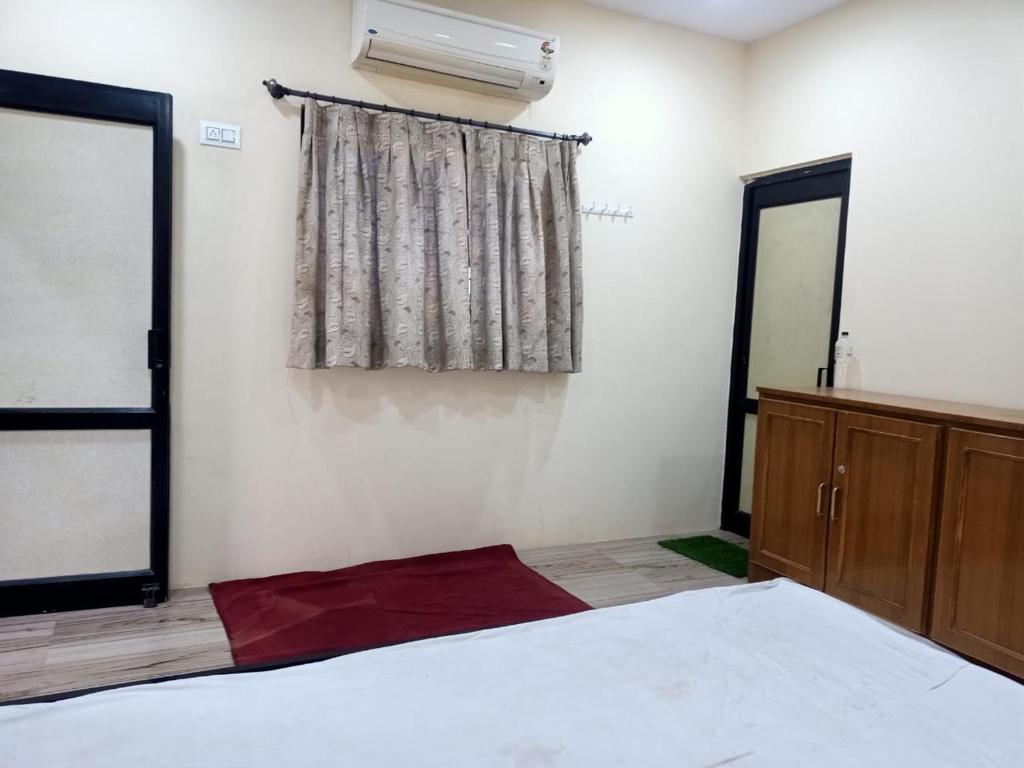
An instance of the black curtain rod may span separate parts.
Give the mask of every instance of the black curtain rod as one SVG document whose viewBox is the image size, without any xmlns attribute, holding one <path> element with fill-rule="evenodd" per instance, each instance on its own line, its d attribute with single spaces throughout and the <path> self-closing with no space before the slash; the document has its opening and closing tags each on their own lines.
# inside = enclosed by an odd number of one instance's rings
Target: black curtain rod
<svg viewBox="0 0 1024 768">
<path fill-rule="evenodd" d="M 280 99 L 287 95 L 313 99 L 318 101 L 349 105 L 376 111 L 398 113 L 418 118 L 450 122 L 488 129 L 502 130 L 507 132 L 560 140 L 571 141 L 587 145 L 593 140 L 587 132 L 580 135 L 547 132 L 480 121 L 462 117 L 431 113 L 415 110 L 320 94 L 315 92 L 297 90 L 283 86 L 274 79 L 261 81 L 273 99 Z"/>
</svg>

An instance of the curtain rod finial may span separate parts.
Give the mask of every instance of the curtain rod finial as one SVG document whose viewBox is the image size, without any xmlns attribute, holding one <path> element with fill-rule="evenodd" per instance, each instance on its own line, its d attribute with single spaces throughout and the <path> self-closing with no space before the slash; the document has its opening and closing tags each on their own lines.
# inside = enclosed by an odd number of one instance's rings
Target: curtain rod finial
<svg viewBox="0 0 1024 768">
<path fill-rule="evenodd" d="M 281 99 L 286 95 L 285 88 L 278 83 L 279 82 L 272 78 L 261 82 L 266 87 L 269 94 L 275 99 Z"/>
<path fill-rule="evenodd" d="M 579 143 L 583 144 L 585 146 L 590 144 L 593 138 L 590 134 L 585 132 L 578 138 Z"/>
</svg>

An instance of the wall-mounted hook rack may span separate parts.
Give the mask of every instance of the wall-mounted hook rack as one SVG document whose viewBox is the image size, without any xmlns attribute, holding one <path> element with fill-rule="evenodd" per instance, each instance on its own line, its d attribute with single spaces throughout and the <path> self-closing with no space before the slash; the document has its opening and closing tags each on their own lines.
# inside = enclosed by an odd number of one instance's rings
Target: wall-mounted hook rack
<svg viewBox="0 0 1024 768">
<path fill-rule="evenodd" d="M 623 206 L 617 205 L 613 207 L 612 204 L 606 202 L 602 205 L 595 202 L 581 206 L 581 212 L 585 215 L 595 215 L 599 217 L 609 217 L 613 218 L 632 219 L 634 215 L 632 206 Z"/>
</svg>

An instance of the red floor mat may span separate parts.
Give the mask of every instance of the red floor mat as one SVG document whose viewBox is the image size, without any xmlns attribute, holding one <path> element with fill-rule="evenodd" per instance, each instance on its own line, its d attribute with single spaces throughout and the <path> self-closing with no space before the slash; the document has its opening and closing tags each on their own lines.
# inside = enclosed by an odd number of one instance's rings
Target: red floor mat
<svg viewBox="0 0 1024 768">
<path fill-rule="evenodd" d="M 369 563 L 333 571 L 293 573 L 269 577 L 214 583 L 209 585 L 215 605 L 225 626 L 236 664 L 255 664 L 362 650 L 401 642 L 544 619 L 587 610 L 591 607 L 522 564 L 509 544 L 484 548 Z"/>
</svg>

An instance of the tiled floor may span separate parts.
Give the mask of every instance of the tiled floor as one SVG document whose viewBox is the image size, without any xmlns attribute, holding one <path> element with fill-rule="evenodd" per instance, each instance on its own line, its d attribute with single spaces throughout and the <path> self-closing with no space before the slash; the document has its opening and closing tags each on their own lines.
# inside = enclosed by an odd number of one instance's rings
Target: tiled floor
<svg viewBox="0 0 1024 768">
<path fill-rule="evenodd" d="M 233 665 L 227 638 L 206 588 L 175 591 L 168 602 L 152 609 L 133 606 L 22 617 L 0 618 L 0 701 L 227 667 Z M 597 608 L 649 599 L 683 591 L 743 582 L 656 545 L 667 536 L 523 550 L 519 554 L 525 564 Z M 746 539 L 716 530 L 715 535 L 745 546 Z"/>
<path fill-rule="evenodd" d="M 603 607 L 649 599 L 687 590 L 738 584 L 744 580 L 729 576 L 690 559 L 658 546 L 657 541 L 670 537 L 655 537 L 525 550 L 519 552 L 520 558 L 533 569 L 595 607 Z M 715 535 L 746 547 L 747 539 L 724 532 L 714 531 Z"/>
</svg>

